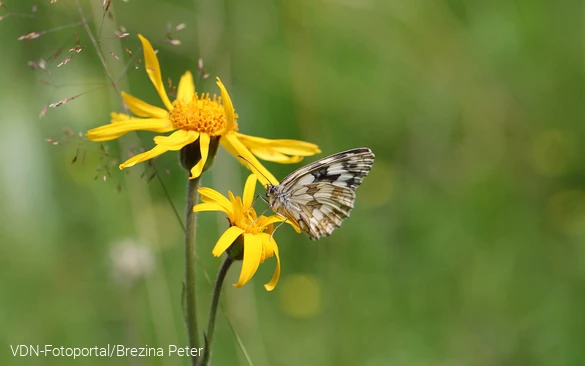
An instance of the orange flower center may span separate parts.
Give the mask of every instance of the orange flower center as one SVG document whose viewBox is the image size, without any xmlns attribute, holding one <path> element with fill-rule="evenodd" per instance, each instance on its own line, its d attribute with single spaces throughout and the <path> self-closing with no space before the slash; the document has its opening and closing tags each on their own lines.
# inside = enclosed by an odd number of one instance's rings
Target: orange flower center
<svg viewBox="0 0 585 366">
<path fill-rule="evenodd" d="M 224 108 L 221 102 L 221 98 L 214 95 L 212 100 L 208 94 L 203 94 L 200 98 L 196 92 L 193 98 L 190 102 L 185 102 L 181 100 L 176 100 L 172 103 L 174 108 L 169 114 L 169 118 L 177 129 L 190 130 L 208 134 L 212 136 L 217 136 L 222 134 L 227 126 L 227 122 Z M 237 120 L 237 114 L 235 114 L 232 131 L 238 131 Z"/>
</svg>

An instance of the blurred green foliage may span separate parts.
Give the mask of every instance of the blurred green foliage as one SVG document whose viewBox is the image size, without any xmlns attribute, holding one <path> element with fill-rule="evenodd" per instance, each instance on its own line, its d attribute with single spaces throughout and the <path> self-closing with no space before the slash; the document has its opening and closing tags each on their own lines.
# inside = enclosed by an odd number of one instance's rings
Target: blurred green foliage
<svg viewBox="0 0 585 366">
<path fill-rule="evenodd" d="M 97 36 L 116 87 L 159 106 L 159 100 L 143 69 L 136 34 L 143 33 L 157 49 L 164 76 L 175 84 L 186 70 L 196 71 L 200 56 L 211 78 L 196 85 L 200 91 L 218 92 L 213 80 L 219 75 L 226 84 L 237 109 L 241 132 L 269 138 L 296 138 L 318 143 L 325 155 L 365 145 L 377 153 L 375 167 L 360 189 L 352 217 L 332 236 L 314 243 L 286 228 L 277 233 L 283 271 L 277 290 L 268 293 L 261 286 L 271 278 L 275 259 L 267 260 L 251 282 L 239 290 L 229 286 L 224 293 L 224 309 L 255 365 L 585 365 L 585 247 L 584 93 L 583 4 L 578 1 L 393 1 L 373 0 L 283 1 L 112 1 L 111 16 L 103 14 L 100 0 L 80 1 L 91 31 Z M 184 263 L 181 227 L 171 205 L 182 215 L 186 177 L 173 153 L 120 173 L 116 164 L 143 145 L 135 135 L 104 144 L 110 155 L 77 135 L 109 121 L 109 113 L 123 108 L 85 29 L 75 1 L 39 2 L 6 0 L 0 11 L 0 62 L 0 225 L 0 327 L 2 364 L 91 365 L 188 365 L 187 358 L 42 358 L 12 357 L 9 345 L 26 344 L 90 347 L 111 344 L 163 347 L 187 344 L 180 303 Z M 211 249 L 226 224 L 223 216 L 210 213 L 199 215 L 199 307 L 201 324 L 205 324 L 211 292 L 205 273 L 213 278 L 221 261 L 211 256 Z M 240 194 L 248 172 L 222 150 L 203 185 Z M 225 317 L 219 314 L 213 365 L 247 364 Z M 135 281 L 132 249 L 139 245 L 150 249 L 152 274 Z M 166 42 L 167 27 L 184 23 L 186 28 L 171 35 L 182 42 L 177 47 Z M 37 118 L 43 106 L 82 93 L 79 97 Z M 56 66 L 71 54 L 77 36 L 84 49 L 63 66 Z M 266 165 L 280 178 L 297 166 Z M 47 60 L 47 71 L 29 69 L 27 61 Z M 122 40 L 113 36 L 120 24 L 131 34 Z M 21 35 L 45 31 L 39 38 L 17 41 Z M 239 264 L 228 275 L 228 284 L 237 282 Z M 139 134 L 146 147 L 152 146 L 152 133 Z M 170 201 L 154 174 L 155 167 L 169 193 Z M 57 147 L 44 141 L 46 137 L 62 142 Z M 104 167 L 112 173 L 103 183 Z"/>
</svg>

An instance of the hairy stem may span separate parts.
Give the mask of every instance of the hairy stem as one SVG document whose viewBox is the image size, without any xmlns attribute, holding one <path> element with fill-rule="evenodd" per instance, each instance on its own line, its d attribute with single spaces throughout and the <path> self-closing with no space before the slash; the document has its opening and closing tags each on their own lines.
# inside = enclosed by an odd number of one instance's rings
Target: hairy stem
<svg viewBox="0 0 585 366">
<path fill-rule="evenodd" d="M 211 355 L 211 350 L 215 328 L 215 324 L 216 316 L 219 305 L 219 300 L 224 280 L 229 268 L 234 260 L 229 256 L 226 257 L 218 273 L 214 287 L 213 295 L 209 315 L 207 330 L 205 337 L 205 344 L 203 356 L 202 356 L 198 365 L 203 366 L 207 366 Z"/>
<path fill-rule="evenodd" d="M 188 332 L 189 348 L 199 348 L 199 340 L 196 309 L 195 272 L 196 248 L 196 214 L 193 210 L 193 206 L 197 203 L 198 194 L 197 190 L 200 182 L 200 178 L 188 179 L 188 186 L 186 212 L 186 226 L 185 235 L 186 239 L 185 254 L 185 287 L 184 291 L 185 295 L 185 318 Z M 196 366 L 196 358 L 192 357 L 192 364 Z"/>
</svg>

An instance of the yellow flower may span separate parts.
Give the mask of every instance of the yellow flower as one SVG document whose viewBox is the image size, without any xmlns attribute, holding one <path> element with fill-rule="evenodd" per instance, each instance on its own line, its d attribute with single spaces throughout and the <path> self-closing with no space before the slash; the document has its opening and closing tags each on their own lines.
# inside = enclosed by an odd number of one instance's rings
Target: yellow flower
<svg viewBox="0 0 585 366">
<path fill-rule="evenodd" d="M 178 86 L 176 100 L 171 102 L 165 90 L 158 60 L 153 48 L 147 39 L 139 35 L 144 51 L 145 68 L 166 109 L 156 107 L 126 93 L 122 92 L 123 101 L 138 118 L 126 114 L 112 113 L 111 123 L 88 131 L 87 136 L 91 141 L 106 141 L 118 138 L 131 131 L 143 130 L 161 133 L 175 131 L 170 136 L 154 136 L 155 147 L 150 150 L 132 157 L 118 167 L 122 169 L 153 158 L 168 151 L 177 151 L 190 144 L 199 141 L 201 159 L 190 170 L 190 178 L 200 177 L 208 157 L 210 143 L 214 137 L 234 156 L 241 155 L 257 168 L 265 177 L 258 177 L 263 184 L 278 183 L 271 173 L 259 163 L 255 155 L 264 160 L 282 163 L 295 163 L 302 160 L 304 156 L 310 156 L 320 152 L 318 145 L 296 140 L 272 140 L 240 134 L 238 130 L 237 117 L 231 99 L 225 87 L 218 78 L 217 84 L 221 92 L 221 98 L 214 95 L 211 99 L 208 93 L 199 95 L 195 91 L 192 73 L 186 72 L 181 78 Z"/>
<path fill-rule="evenodd" d="M 213 189 L 203 187 L 198 190 L 203 202 L 193 207 L 193 211 L 197 212 L 208 211 L 220 211 L 226 213 L 230 222 L 230 226 L 223 234 L 217 242 L 211 253 L 217 258 L 221 255 L 236 242 L 238 238 L 243 239 L 243 262 L 239 280 L 234 286 L 241 287 L 252 278 L 260 264 L 266 259 L 275 255 L 277 262 L 276 269 L 271 281 L 264 288 L 269 291 L 274 290 L 280 275 L 280 261 L 277 244 L 272 236 L 274 229 L 274 223 L 284 221 L 282 217 L 274 215 L 268 217 L 263 215 L 258 217 L 252 205 L 254 197 L 257 178 L 252 173 L 248 178 L 244 187 L 243 198 L 236 197 L 229 191 L 229 200 Z"/>
</svg>

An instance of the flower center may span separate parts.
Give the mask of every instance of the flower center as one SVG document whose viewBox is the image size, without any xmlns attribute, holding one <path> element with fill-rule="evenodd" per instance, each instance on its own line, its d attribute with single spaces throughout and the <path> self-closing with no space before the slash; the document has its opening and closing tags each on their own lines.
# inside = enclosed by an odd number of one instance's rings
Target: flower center
<svg viewBox="0 0 585 366">
<path fill-rule="evenodd" d="M 258 221 L 255 212 L 253 214 L 247 213 L 238 216 L 236 223 L 232 223 L 234 224 L 242 229 L 247 233 L 252 234 L 257 234 L 262 233 L 265 229 L 265 227 L 258 225 Z M 254 210 L 252 207 L 250 210 Z"/>
<path fill-rule="evenodd" d="M 227 126 L 227 122 L 224 108 L 221 102 L 221 98 L 214 95 L 212 100 L 209 96 L 209 93 L 203 94 L 200 98 L 196 92 L 191 101 L 187 102 L 180 100 L 173 101 L 173 109 L 169 114 L 169 118 L 177 129 L 190 130 L 208 134 L 212 136 L 217 136 L 222 134 Z M 237 114 L 235 114 L 232 131 L 238 131 L 237 120 Z"/>
</svg>

